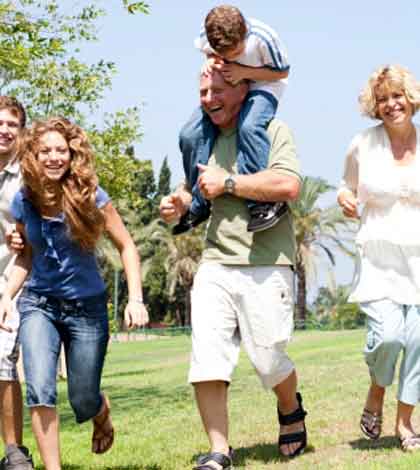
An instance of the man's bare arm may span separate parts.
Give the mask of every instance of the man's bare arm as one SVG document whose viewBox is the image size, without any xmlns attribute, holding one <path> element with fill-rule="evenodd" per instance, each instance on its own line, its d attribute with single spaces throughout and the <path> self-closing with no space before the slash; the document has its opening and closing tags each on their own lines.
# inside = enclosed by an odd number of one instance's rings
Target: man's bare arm
<svg viewBox="0 0 420 470">
<path fill-rule="evenodd" d="M 300 188 L 300 178 L 285 174 L 272 169 L 268 169 L 251 175 L 234 175 L 235 185 L 234 195 L 241 198 L 265 202 L 288 201 L 294 200 L 298 197 Z M 206 199 L 212 200 L 221 195 L 225 192 L 224 182 L 228 174 L 224 169 L 198 164 L 200 175 L 198 181 L 199 187 L 201 192 Z"/>
<path fill-rule="evenodd" d="M 234 193 L 237 197 L 265 202 L 292 201 L 298 199 L 300 188 L 300 178 L 289 175 L 282 174 L 274 170 L 269 169 L 250 175 L 235 175 L 234 177 L 236 184 Z"/>
</svg>

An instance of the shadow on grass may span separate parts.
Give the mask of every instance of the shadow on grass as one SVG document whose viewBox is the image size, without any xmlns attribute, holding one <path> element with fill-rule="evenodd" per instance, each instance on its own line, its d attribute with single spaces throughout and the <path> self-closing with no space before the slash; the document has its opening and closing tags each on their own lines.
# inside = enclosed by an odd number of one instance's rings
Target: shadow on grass
<svg viewBox="0 0 420 470">
<path fill-rule="evenodd" d="M 169 389 L 153 386 L 145 386 L 139 381 L 139 387 L 126 387 L 122 388 L 118 385 L 107 385 L 104 390 L 111 400 L 112 412 L 112 416 L 117 419 L 131 414 L 137 409 L 147 403 L 148 408 L 153 409 L 154 403 L 160 410 L 172 410 L 175 408 L 183 408 L 188 407 L 191 399 L 191 391 L 188 385 L 184 385 Z M 67 402 L 66 390 L 62 390 L 59 395 L 59 406 L 60 421 L 63 427 L 69 424 L 74 424 L 75 421 L 73 413 Z M 164 416 L 164 411 L 160 412 Z"/>
<path fill-rule="evenodd" d="M 122 465 L 118 464 L 113 466 L 107 466 L 103 467 L 103 470 L 161 470 L 161 466 L 157 464 L 145 465 L 147 466 L 139 465 Z M 85 469 L 85 466 L 76 465 L 70 464 L 64 464 L 62 468 L 65 470 L 81 470 Z M 39 469 L 42 467 L 37 467 L 35 468 Z"/>
<path fill-rule="evenodd" d="M 399 440 L 394 436 L 385 436 L 375 440 L 371 440 L 363 438 L 348 442 L 353 449 L 362 450 L 385 449 L 390 449 L 395 448 L 400 446 Z"/>
<path fill-rule="evenodd" d="M 102 378 L 117 378 L 135 376 L 144 377 L 142 376 L 149 374 L 154 373 L 159 370 L 157 369 L 140 369 L 136 370 L 132 370 L 118 373 L 111 371 L 106 372 L 102 374 Z"/>
<path fill-rule="evenodd" d="M 234 449 L 234 461 L 235 467 L 245 467 L 248 460 L 260 461 L 266 464 L 277 462 L 287 462 L 291 460 L 286 457 L 280 456 L 277 443 L 275 444 L 263 443 L 248 447 L 240 447 Z M 315 452 L 314 446 L 308 445 L 305 450 L 305 454 Z M 193 457 L 194 462 L 201 454 L 198 454 Z"/>
</svg>

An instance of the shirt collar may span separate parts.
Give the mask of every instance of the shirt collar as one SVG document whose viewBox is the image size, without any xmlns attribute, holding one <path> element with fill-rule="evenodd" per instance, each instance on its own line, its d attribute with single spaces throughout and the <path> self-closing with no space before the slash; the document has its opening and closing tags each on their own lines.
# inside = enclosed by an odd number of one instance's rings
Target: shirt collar
<svg viewBox="0 0 420 470">
<path fill-rule="evenodd" d="M 19 162 L 17 157 L 15 157 L 11 159 L 3 169 L 2 171 L 4 171 L 10 174 L 15 175 L 19 173 L 20 169 L 20 167 Z"/>
</svg>

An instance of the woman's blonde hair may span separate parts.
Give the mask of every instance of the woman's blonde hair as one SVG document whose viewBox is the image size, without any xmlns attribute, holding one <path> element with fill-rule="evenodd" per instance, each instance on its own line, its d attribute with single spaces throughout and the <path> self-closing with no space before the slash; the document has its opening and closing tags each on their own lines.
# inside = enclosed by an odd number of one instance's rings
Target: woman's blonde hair
<svg viewBox="0 0 420 470">
<path fill-rule="evenodd" d="M 370 76 L 367 83 L 359 96 L 359 101 L 362 114 L 375 119 L 380 119 L 378 112 L 378 105 L 376 99 L 376 92 L 382 88 L 402 91 L 411 105 L 413 110 L 414 115 L 420 107 L 420 82 L 417 81 L 413 74 L 403 67 L 398 65 L 387 65 L 379 68 Z"/>
<path fill-rule="evenodd" d="M 43 121 L 35 121 L 24 135 L 21 155 L 21 168 L 27 197 L 40 212 L 50 207 L 61 207 L 69 230 L 70 237 L 85 250 L 93 250 L 104 229 L 104 217 L 101 211 L 96 207 L 96 193 L 98 182 L 93 163 L 94 156 L 86 134 L 80 127 L 61 117 L 56 117 Z M 47 132 L 57 132 L 62 135 L 68 145 L 71 157 L 69 170 L 65 173 L 58 184 L 46 178 L 41 170 L 38 160 L 38 155 L 40 147 L 40 138 Z"/>
</svg>

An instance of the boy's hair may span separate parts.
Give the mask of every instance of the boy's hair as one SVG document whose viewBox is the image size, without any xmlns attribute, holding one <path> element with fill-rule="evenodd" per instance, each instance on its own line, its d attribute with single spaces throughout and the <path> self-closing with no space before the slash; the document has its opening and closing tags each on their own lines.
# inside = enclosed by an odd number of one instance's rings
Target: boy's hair
<svg viewBox="0 0 420 470">
<path fill-rule="evenodd" d="M 246 22 L 240 10 L 235 7 L 228 5 L 221 5 L 212 9 L 207 15 L 205 21 L 205 28 L 208 41 L 213 50 L 218 53 L 222 54 L 237 47 L 240 42 L 244 41 L 247 30 Z"/>
<path fill-rule="evenodd" d="M 26 114 L 25 110 L 23 106 L 16 98 L 7 96 L 0 96 L 0 110 L 6 109 L 10 111 L 14 116 L 18 118 L 21 128 L 24 128 L 26 123 Z"/>
</svg>

